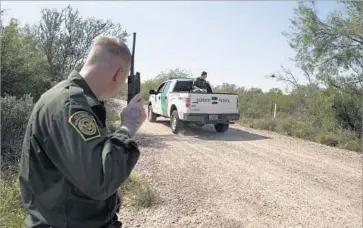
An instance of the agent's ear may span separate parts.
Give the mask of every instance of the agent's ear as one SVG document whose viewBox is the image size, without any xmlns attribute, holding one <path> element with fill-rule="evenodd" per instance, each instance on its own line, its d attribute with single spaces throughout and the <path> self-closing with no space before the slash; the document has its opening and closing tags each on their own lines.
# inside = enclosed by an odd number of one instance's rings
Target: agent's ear
<svg viewBox="0 0 363 228">
<path fill-rule="evenodd" d="M 119 80 L 120 80 L 121 72 L 122 74 L 123 70 L 122 68 L 118 68 L 113 77 L 113 81 L 116 82 Z"/>
</svg>

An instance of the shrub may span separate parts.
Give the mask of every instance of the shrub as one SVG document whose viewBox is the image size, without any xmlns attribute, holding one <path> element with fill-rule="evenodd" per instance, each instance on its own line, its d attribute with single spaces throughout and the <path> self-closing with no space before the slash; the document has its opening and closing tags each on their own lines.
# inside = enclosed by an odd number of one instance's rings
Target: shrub
<svg viewBox="0 0 363 228">
<path fill-rule="evenodd" d="M 261 117 L 265 116 L 265 112 L 261 111 L 262 110 L 257 110 L 250 108 L 249 108 L 245 110 L 242 110 L 242 114 L 245 116 L 249 118 L 263 118 Z"/>
<path fill-rule="evenodd" d="M 318 133 L 317 129 L 314 128 L 310 126 L 305 126 L 307 127 L 300 128 L 296 128 L 293 133 L 292 136 L 303 139 L 311 141 L 315 141 L 313 140 L 317 137 Z"/>
<path fill-rule="evenodd" d="M 160 201 L 160 198 L 154 190 L 150 185 L 144 178 L 137 176 L 136 175 L 132 173 L 126 181 L 122 184 L 120 188 L 122 197 L 123 199 L 123 206 L 129 207 L 127 206 L 141 207 L 146 208 L 151 207 L 156 204 Z"/>
<path fill-rule="evenodd" d="M 106 126 L 107 130 L 111 133 L 114 133 L 120 126 L 120 122 L 110 121 L 106 121 Z"/>
<path fill-rule="evenodd" d="M 105 101 L 106 115 L 106 120 L 109 121 L 119 121 L 120 119 L 120 112 L 122 109 L 122 108 L 126 106 L 126 103 L 121 102 L 116 99 L 109 99 Z"/>
<path fill-rule="evenodd" d="M 325 132 L 327 133 L 321 133 L 317 136 L 316 141 L 319 143 L 326 145 L 335 147 L 337 146 L 339 142 L 339 138 L 335 135 L 331 133 Z"/>
<path fill-rule="evenodd" d="M 260 120 L 256 121 L 255 126 L 260 129 L 272 131 L 275 131 L 276 127 L 276 121 L 272 119 L 268 118 L 269 119 L 258 119 Z"/>
<path fill-rule="evenodd" d="M 7 169 L 17 169 L 18 162 L 20 158 L 22 146 L 22 141 L 25 133 L 27 122 L 31 112 L 34 105 L 32 99 L 31 95 L 25 95 L 18 99 L 16 97 L 12 96 L 5 95 L 4 97 L 1 97 L 1 137 L 2 141 L 1 145 L 2 157 L 2 170 Z"/>
<path fill-rule="evenodd" d="M 276 128 L 277 132 L 279 132 L 288 135 L 288 136 L 292 136 L 295 126 L 294 122 L 289 119 L 285 119 L 283 120 L 279 120 Z"/>
<path fill-rule="evenodd" d="M 114 114 L 109 117 L 109 121 L 120 121 L 120 115 L 118 114 Z"/>
<path fill-rule="evenodd" d="M 320 131 L 320 130 L 307 121 L 300 120 L 294 122 L 294 126 L 292 129 L 292 136 L 303 139 L 313 141 L 315 140 Z"/>
<path fill-rule="evenodd" d="M 362 142 L 358 139 L 354 140 L 350 140 L 344 144 L 339 147 L 343 149 L 359 152 L 362 153 Z"/>
</svg>

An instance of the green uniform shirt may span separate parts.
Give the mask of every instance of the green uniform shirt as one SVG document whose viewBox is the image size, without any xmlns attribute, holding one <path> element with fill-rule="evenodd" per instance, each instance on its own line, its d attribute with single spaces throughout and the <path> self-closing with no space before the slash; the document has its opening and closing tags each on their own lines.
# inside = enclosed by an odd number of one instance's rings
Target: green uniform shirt
<svg viewBox="0 0 363 228">
<path fill-rule="evenodd" d="M 203 89 L 207 90 L 208 86 L 207 85 L 207 81 L 204 79 L 200 77 L 199 77 L 195 79 L 193 83 L 193 86 L 199 88 L 199 89 Z"/>
<path fill-rule="evenodd" d="M 96 228 L 107 227 L 113 219 L 117 219 L 116 213 L 118 208 L 117 190 L 122 182 L 127 178 L 137 162 L 140 154 L 137 144 L 121 131 L 117 131 L 113 134 L 108 134 L 105 127 L 106 112 L 104 106 L 96 97 L 81 76 L 75 71 L 70 74 L 67 80 L 62 81 L 42 95 L 32 111 L 27 127 L 23 144 L 19 175 L 21 194 L 28 216 L 25 222 L 27 228 L 40 227 L 67 228 Z"/>
</svg>

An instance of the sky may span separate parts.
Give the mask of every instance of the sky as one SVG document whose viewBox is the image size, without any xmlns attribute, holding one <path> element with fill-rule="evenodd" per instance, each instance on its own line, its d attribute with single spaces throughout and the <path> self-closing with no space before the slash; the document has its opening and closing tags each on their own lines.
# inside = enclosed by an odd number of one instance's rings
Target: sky
<svg viewBox="0 0 363 228">
<path fill-rule="evenodd" d="M 119 22 L 129 33 L 137 32 L 135 60 L 135 70 L 141 73 L 142 80 L 153 78 L 160 72 L 178 68 L 186 70 L 197 78 L 203 70 L 208 72 L 208 80 L 213 86 L 224 82 L 231 83 L 248 88 L 257 87 L 265 91 L 276 87 L 284 89 L 285 85 L 264 77 L 279 71 L 281 65 L 292 70 L 298 77 L 302 73 L 290 60 L 294 54 L 282 32 L 289 30 L 289 21 L 293 16 L 297 1 L 144 1 L 29 1 L 1 1 L 1 8 L 7 10 L 4 20 L 5 25 L 11 17 L 16 18 L 23 24 L 30 24 L 37 23 L 40 19 L 40 11 L 44 8 L 52 8 L 61 9 L 70 4 L 73 8 L 77 8 L 83 17 L 94 17 L 98 19 L 110 19 L 115 22 Z M 324 15 L 340 6 L 334 1 L 319 1 L 317 5 L 320 13 Z M 299 77 L 301 82 L 305 82 L 303 77 Z M 127 43 L 131 46 L 131 40 Z"/>
</svg>

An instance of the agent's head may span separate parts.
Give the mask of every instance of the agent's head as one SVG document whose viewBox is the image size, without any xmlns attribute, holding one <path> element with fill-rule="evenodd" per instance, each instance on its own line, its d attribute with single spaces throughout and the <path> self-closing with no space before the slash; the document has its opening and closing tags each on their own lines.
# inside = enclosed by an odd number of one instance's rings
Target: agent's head
<svg viewBox="0 0 363 228">
<path fill-rule="evenodd" d="M 125 83 L 129 75 L 131 59 L 131 53 L 126 44 L 116 37 L 99 37 L 94 40 L 91 50 L 83 67 L 80 72 L 92 90 L 99 99 L 107 99 L 115 96 L 119 90 Z"/>
<path fill-rule="evenodd" d="M 207 77 L 207 72 L 203 71 L 201 74 L 201 78 L 204 79 L 208 78 Z"/>
</svg>

